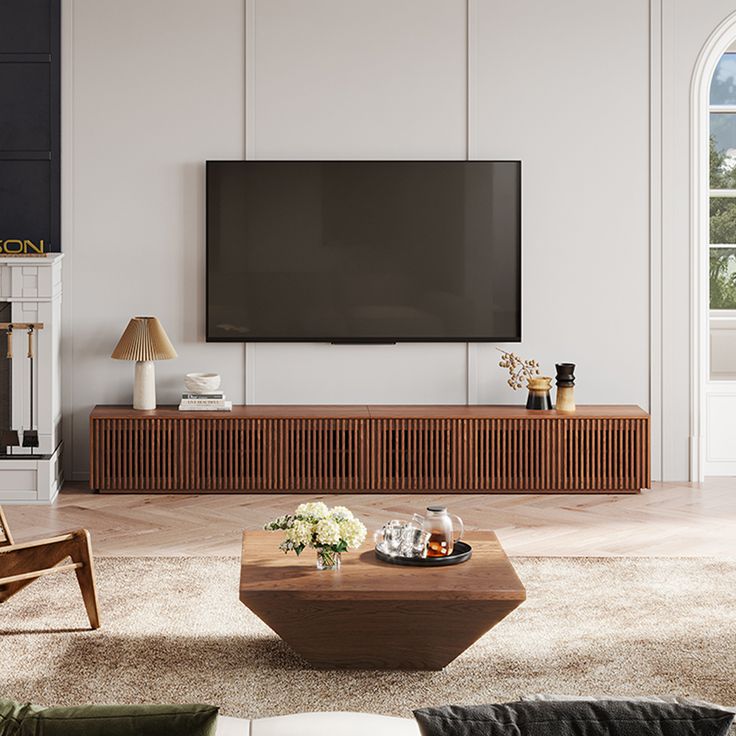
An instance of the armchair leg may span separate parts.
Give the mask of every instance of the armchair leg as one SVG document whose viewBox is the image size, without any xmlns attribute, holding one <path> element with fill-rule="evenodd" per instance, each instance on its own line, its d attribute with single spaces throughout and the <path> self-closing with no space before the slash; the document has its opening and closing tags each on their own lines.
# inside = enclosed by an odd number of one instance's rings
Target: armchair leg
<svg viewBox="0 0 736 736">
<path fill-rule="evenodd" d="M 81 530 L 75 533 L 75 543 L 71 555 L 72 561 L 82 563 L 82 566 L 75 570 L 76 575 L 92 630 L 100 628 L 99 607 L 96 586 L 90 536 L 86 530 Z"/>
</svg>

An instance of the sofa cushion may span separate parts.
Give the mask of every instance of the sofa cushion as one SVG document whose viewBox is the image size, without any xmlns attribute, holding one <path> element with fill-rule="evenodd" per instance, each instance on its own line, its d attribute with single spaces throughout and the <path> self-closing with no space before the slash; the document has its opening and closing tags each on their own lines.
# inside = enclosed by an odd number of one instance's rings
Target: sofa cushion
<svg viewBox="0 0 736 736">
<path fill-rule="evenodd" d="M 538 693 L 520 697 L 521 701 L 537 701 L 541 700 L 552 701 L 625 701 L 667 703 L 677 703 L 685 705 L 703 706 L 727 711 L 736 715 L 736 707 L 719 705 L 703 700 L 673 695 L 640 696 L 626 697 L 605 695 L 588 695 L 584 696 L 576 695 L 558 694 Z"/>
<path fill-rule="evenodd" d="M 249 736 L 250 732 L 250 720 L 248 719 L 219 715 L 217 721 L 216 732 L 216 736 Z"/>
<path fill-rule="evenodd" d="M 21 704 L 14 701 L 4 699 L 0 699 L 0 736 L 15 736 L 19 731 L 21 723 L 26 713 L 35 708 L 37 711 L 38 707 L 27 704 Z"/>
<path fill-rule="evenodd" d="M 0 736 L 215 736 L 218 708 L 207 705 L 141 705 L 54 707 L 47 708 L 0 699 Z"/>
<path fill-rule="evenodd" d="M 561 701 L 536 700 L 494 705 L 461 706 L 421 709 L 414 712 L 423 736 L 725 736 L 733 719 L 733 714 L 719 708 L 677 703 L 614 700 L 594 701 L 573 700 Z"/>
<path fill-rule="evenodd" d="M 419 730 L 415 721 L 409 719 L 363 713 L 333 712 L 313 712 L 251 720 L 251 736 L 419 736 Z"/>
</svg>

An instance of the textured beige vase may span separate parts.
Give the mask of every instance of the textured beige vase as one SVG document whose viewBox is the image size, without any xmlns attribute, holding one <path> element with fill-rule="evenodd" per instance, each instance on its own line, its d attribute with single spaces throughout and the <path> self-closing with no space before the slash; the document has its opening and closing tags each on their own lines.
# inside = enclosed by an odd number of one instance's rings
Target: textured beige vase
<svg viewBox="0 0 736 736">
<path fill-rule="evenodd" d="M 576 408 L 574 396 L 574 386 L 568 386 L 566 387 L 558 387 L 556 395 L 556 410 L 563 412 L 574 412 Z"/>
</svg>

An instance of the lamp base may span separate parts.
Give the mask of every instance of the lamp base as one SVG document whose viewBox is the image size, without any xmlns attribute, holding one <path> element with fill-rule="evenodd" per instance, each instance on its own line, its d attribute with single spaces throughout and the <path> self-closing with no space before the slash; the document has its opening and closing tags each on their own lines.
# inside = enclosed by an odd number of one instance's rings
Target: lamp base
<svg viewBox="0 0 736 736">
<path fill-rule="evenodd" d="M 135 377 L 133 399 L 133 408 L 137 410 L 151 410 L 156 408 L 155 367 L 153 361 L 137 361 L 135 367 Z"/>
</svg>

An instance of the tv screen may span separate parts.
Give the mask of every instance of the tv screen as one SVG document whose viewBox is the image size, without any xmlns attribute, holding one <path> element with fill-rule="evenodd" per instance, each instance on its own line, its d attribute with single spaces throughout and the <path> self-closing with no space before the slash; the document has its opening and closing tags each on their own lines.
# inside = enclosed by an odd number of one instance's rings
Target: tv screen
<svg viewBox="0 0 736 736">
<path fill-rule="evenodd" d="M 207 341 L 313 341 L 346 342 L 519 341 L 521 334 L 520 272 L 521 250 L 521 164 L 517 161 L 207 161 Z"/>
</svg>

